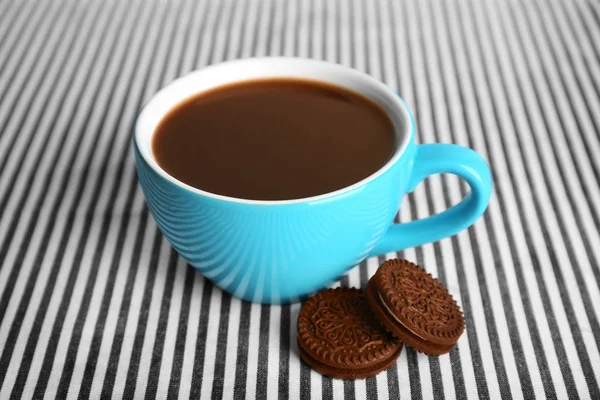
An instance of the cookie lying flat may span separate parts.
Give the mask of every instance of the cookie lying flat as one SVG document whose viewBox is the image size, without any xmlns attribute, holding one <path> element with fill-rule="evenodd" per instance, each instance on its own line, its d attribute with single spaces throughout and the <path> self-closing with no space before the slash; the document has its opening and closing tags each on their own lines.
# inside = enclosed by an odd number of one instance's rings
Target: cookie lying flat
<svg viewBox="0 0 600 400">
<path fill-rule="evenodd" d="M 464 331 L 464 317 L 459 307 L 445 288 L 440 282 L 418 266 L 410 262 L 403 260 L 393 259 L 382 264 L 367 285 L 366 296 L 369 305 L 381 323 L 388 331 L 414 349 L 429 355 L 439 355 L 447 353 L 452 349 Z"/>
<path fill-rule="evenodd" d="M 359 379 L 373 376 L 392 365 L 400 355 L 402 344 L 381 326 L 372 313 L 361 290 L 352 288 L 338 288 L 328 290 L 317 294 L 307 300 L 300 311 L 298 318 L 298 347 L 301 358 L 316 371 L 335 378 L 352 379 Z"/>
</svg>

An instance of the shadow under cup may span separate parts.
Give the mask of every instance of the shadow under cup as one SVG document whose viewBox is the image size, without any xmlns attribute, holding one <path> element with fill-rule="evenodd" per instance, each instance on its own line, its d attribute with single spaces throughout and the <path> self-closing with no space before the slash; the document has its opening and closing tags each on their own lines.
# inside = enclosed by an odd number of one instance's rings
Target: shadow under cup
<svg viewBox="0 0 600 400">
<path fill-rule="evenodd" d="M 155 95 L 141 112 L 136 123 L 134 137 L 134 150 L 139 181 L 149 208 L 163 234 L 180 255 L 220 288 L 245 300 L 266 303 L 280 303 L 296 301 L 322 288 L 368 256 L 399 250 L 445 237 L 464 229 L 475 221 L 485 209 L 491 192 L 491 179 L 485 162 L 472 150 L 452 145 L 434 145 L 416 146 L 414 142 L 414 124 L 405 103 L 384 84 L 358 71 L 326 62 L 289 58 L 265 58 L 234 61 L 202 69 L 175 81 Z M 343 87 L 360 93 L 382 106 L 394 124 L 397 147 L 391 159 L 373 175 L 353 185 L 334 192 L 304 199 L 281 201 L 259 201 L 231 198 L 202 191 L 177 180 L 160 168 L 152 156 L 151 139 L 160 120 L 182 100 L 215 87 L 244 80 L 277 77 L 312 79 Z M 391 225 L 403 196 L 427 175 L 441 172 L 455 173 L 466 179 L 473 190 L 460 204 L 436 216 L 406 224 Z M 433 162 L 441 155 L 446 162 Z"/>
</svg>

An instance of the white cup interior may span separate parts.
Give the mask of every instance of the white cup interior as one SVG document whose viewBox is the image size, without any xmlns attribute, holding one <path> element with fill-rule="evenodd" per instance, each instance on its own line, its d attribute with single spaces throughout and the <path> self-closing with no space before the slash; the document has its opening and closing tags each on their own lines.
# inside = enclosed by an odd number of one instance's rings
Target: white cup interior
<svg viewBox="0 0 600 400">
<path fill-rule="evenodd" d="M 342 193 L 364 184 L 380 175 L 396 162 L 407 146 L 414 129 L 414 124 L 406 105 L 401 98 L 388 87 L 379 81 L 356 70 L 328 62 L 295 58 L 279 58 L 270 57 L 237 60 L 211 66 L 191 73 L 174 81 L 154 95 L 140 113 L 136 122 L 134 138 L 140 153 L 150 167 L 163 177 L 188 190 L 208 196 L 230 201 L 258 204 L 269 204 L 278 203 L 285 204 L 317 200 Z M 240 199 L 214 194 L 195 188 L 176 179 L 165 172 L 158 164 L 153 156 L 151 143 L 153 134 L 163 117 L 176 105 L 186 99 L 219 86 L 256 79 L 293 78 L 325 82 L 357 92 L 379 104 L 388 114 L 395 128 L 396 142 L 396 151 L 390 160 L 375 173 L 361 181 L 342 189 L 310 198 L 278 201 L 267 201 Z"/>
</svg>

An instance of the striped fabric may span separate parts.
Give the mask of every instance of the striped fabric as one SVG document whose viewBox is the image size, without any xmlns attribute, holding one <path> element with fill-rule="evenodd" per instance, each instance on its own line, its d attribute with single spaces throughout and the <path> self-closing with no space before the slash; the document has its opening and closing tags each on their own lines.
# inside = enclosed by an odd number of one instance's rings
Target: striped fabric
<svg viewBox="0 0 600 400">
<path fill-rule="evenodd" d="M 450 0 L 446 1 L 356 0 L 96 0 L 0 1 L 0 398 L 274 398 L 289 399 L 378 398 L 600 398 L 600 3 L 593 0 Z M 295 344 L 296 318 L 301 304 L 273 306 L 246 303 L 226 295 L 188 266 L 169 246 L 150 217 L 137 184 L 131 148 L 131 127 L 138 110 L 160 87 L 191 70 L 230 59 L 265 55 L 285 55 L 325 59 L 363 70 L 397 90 L 414 110 L 420 142 L 453 142 L 476 149 L 491 163 L 496 191 L 485 217 L 459 236 L 386 257 L 404 257 L 420 263 L 445 283 L 465 311 L 467 328 L 457 347 L 447 356 L 429 357 L 406 348 L 395 366 L 374 378 L 357 381 L 328 380 L 300 362 Z M 463 197 L 466 189 L 454 177 L 433 177 L 420 186 L 405 204 L 399 218 L 404 221 L 440 212 Z M 365 261 L 334 285 L 363 287 L 385 256 Z"/>
</svg>

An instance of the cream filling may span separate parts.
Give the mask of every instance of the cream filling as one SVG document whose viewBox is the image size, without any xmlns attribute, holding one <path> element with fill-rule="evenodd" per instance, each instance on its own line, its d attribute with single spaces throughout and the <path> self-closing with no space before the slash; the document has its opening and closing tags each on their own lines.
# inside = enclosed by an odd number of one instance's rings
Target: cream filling
<svg viewBox="0 0 600 400">
<path fill-rule="evenodd" d="M 392 311 L 388 306 L 384 300 L 379 292 L 377 292 L 378 295 L 381 302 L 386 310 L 387 310 L 388 314 L 404 328 L 423 340 L 428 341 L 428 340 L 424 338 L 415 332 L 411 329 L 407 327 L 406 326 Z"/>
</svg>

